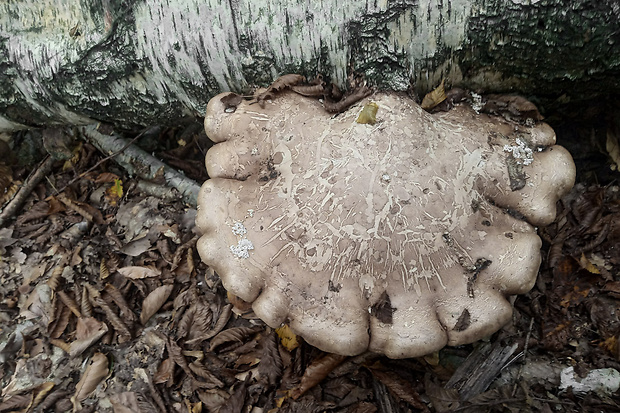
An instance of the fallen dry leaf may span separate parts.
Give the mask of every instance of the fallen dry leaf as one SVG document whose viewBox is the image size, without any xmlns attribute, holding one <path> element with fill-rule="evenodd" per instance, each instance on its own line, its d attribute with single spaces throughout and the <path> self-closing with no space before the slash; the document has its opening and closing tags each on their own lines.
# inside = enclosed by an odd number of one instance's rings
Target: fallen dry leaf
<svg viewBox="0 0 620 413">
<path fill-rule="evenodd" d="M 432 91 L 426 94 L 421 104 L 421 107 L 426 110 L 429 110 L 433 108 L 438 105 L 446 99 L 444 84 L 445 80 L 442 80 L 439 86 Z"/>
<path fill-rule="evenodd" d="M 374 102 L 370 102 L 364 106 L 362 110 L 358 116 L 356 120 L 357 123 L 374 125 L 376 122 L 376 116 L 378 109 L 378 105 Z"/>
<path fill-rule="evenodd" d="M 91 359 L 79 382 L 77 384 L 75 393 L 71 400 L 74 406 L 74 411 L 80 410 L 79 409 L 80 402 L 88 397 L 96 388 L 99 384 L 108 374 L 108 361 L 106 356 L 101 353 L 95 353 Z"/>
<path fill-rule="evenodd" d="M 139 279 L 161 276 L 161 272 L 155 269 L 146 267 L 136 266 L 129 266 L 127 267 L 119 268 L 117 271 L 122 275 L 128 278 L 133 279 Z"/>
<path fill-rule="evenodd" d="M 387 371 L 383 371 L 375 368 L 371 368 L 371 372 L 379 381 L 383 383 L 393 396 L 408 403 L 413 407 L 417 409 L 423 410 L 427 407 L 422 402 L 418 393 L 411 387 L 413 385 L 394 373 Z"/>
<path fill-rule="evenodd" d="M 262 327 L 234 327 L 223 331 L 215 336 L 212 340 L 210 344 L 210 351 L 212 351 L 219 346 L 226 343 L 233 342 L 242 342 L 250 335 L 262 330 Z"/>
<path fill-rule="evenodd" d="M 305 393 L 323 380 L 330 372 L 344 361 L 348 357 L 330 353 L 313 361 L 305 370 L 300 383 L 299 386 L 291 390 L 290 395 L 295 400 L 302 396 Z"/>
<path fill-rule="evenodd" d="M 291 330 L 289 326 L 286 324 L 276 329 L 276 332 L 283 346 L 290 352 L 297 348 L 300 344 L 295 333 Z"/>
<path fill-rule="evenodd" d="M 606 149 L 610 157 L 614 163 L 615 170 L 620 170 L 620 121 L 617 125 L 613 124 L 608 127 L 606 141 Z"/>
<path fill-rule="evenodd" d="M 106 190 L 106 198 L 111 206 L 116 206 L 119 201 L 123 195 L 123 189 L 122 180 L 118 179 L 114 179 L 113 185 Z"/>
<path fill-rule="evenodd" d="M 174 362 L 171 358 L 167 358 L 162 361 L 159 365 L 157 370 L 153 378 L 153 382 L 156 384 L 162 384 L 167 382 L 169 386 L 173 383 L 174 367 Z"/>
<path fill-rule="evenodd" d="M 39 405 L 45 398 L 55 386 L 54 382 L 49 381 L 43 383 L 36 388 L 34 392 L 35 395 L 30 408 L 31 411 Z"/>
<path fill-rule="evenodd" d="M 76 340 L 70 344 L 70 349 L 69 353 L 71 357 L 76 357 L 100 339 L 109 330 L 105 323 L 99 321 L 92 317 L 82 317 L 78 319 L 76 330 Z"/>
<path fill-rule="evenodd" d="M 273 331 L 270 333 L 266 333 L 262 340 L 262 352 L 258 369 L 259 375 L 267 378 L 267 382 L 274 387 L 282 374 L 283 364 L 280 354 L 277 341 L 277 335 Z"/>
<path fill-rule="evenodd" d="M 124 392 L 115 394 L 110 397 L 110 401 L 114 409 L 114 413 L 143 413 L 139 406 L 137 396 L 135 392 Z"/>
<path fill-rule="evenodd" d="M 33 393 L 21 395 L 15 395 L 8 398 L 0 404 L 0 412 L 10 411 L 12 412 L 19 411 L 16 409 L 28 408 L 26 407 L 30 406 L 33 400 Z"/>
<path fill-rule="evenodd" d="M 172 290 L 174 286 L 173 284 L 168 284 L 159 287 L 152 291 L 144 300 L 142 304 L 142 311 L 140 317 L 140 321 L 144 326 L 148 321 L 161 307 L 168 299 Z"/>
</svg>

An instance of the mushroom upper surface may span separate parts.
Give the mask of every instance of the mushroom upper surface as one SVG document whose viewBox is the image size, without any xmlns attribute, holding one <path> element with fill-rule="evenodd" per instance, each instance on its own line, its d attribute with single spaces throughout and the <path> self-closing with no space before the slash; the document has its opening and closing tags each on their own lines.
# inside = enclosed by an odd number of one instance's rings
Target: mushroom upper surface
<svg viewBox="0 0 620 413">
<path fill-rule="evenodd" d="M 351 356 L 369 350 L 395 358 L 420 356 L 450 345 L 469 343 L 495 332 L 509 320 L 512 310 L 506 296 L 527 292 L 534 284 L 540 262 L 540 241 L 534 226 L 549 224 L 555 217 L 555 202 L 574 184 L 575 168 L 569 152 L 555 144 L 555 132 L 543 122 L 531 127 L 476 113 L 465 105 L 432 116 L 407 97 L 397 94 L 375 94 L 337 116 L 325 112 L 319 101 L 285 91 L 273 101 L 266 100 L 263 107 L 243 101 L 231 109 L 224 94 L 214 97 L 208 105 L 205 121 L 206 134 L 217 143 L 207 152 L 206 163 L 210 179 L 203 185 L 198 202 L 197 225 L 203 234 L 197 246 L 203 261 L 214 268 L 228 291 L 253 304 L 254 312 L 273 328 L 287 323 L 309 343 L 330 352 Z M 378 106 L 374 125 L 355 122 L 364 105 L 371 102 Z"/>
</svg>

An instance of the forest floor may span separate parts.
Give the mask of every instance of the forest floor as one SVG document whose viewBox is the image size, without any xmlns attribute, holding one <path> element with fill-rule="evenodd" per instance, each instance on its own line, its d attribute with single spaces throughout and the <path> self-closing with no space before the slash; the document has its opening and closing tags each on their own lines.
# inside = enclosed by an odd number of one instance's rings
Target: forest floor
<svg viewBox="0 0 620 413">
<path fill-rule="evenodd" d="M 620 120 L 609 115 L 620 110 L 602 104 L 561 109 L 546 117 L 558 134 L 558 141 L 572 152 L 578 169 L 577 186 L 559 202 L 556 222 L 538 232 L 543 240 L 543 262 L 536 285 L 529 293 L 515 298 L 513 321 L 488 339 L 460 347 L 449 347 L 420 359 L 393 360 L 372 353 L 347 358 L 324 353 L 284 329 L 272 330 L 254 316 L 251 310 L 227 295 L 215 273 L 201 262 L 196 251 L 195 210 L 177 198 L 155 197 L 149 188 L 161 186 L 161 179 L 141 182 L 80 138 L 57 140 L 55 149 L 42 144 L 42 131 L 21 131 L 9 136 L 12 150 L 0 140 L 0 201 L 2 206 L 33 173 L 45 167 L 43 178 L 24 199 L 23 205 L 0 228 L 0 376 L 2 391 L 0 412 L 189 412 L 341 412 L 352 413 L 395 412 L 620 412 L 618 389 L 620 381 L 620 193 L 612 143 L 620 138 Z M 209 144 L 199 122 L 176 128 L 151 127 L 133 142 L 198 183 L 207 178 L 202 161 Z M 44 161 L 43 146 L 55 153 L 66 160 Z M 56 130 L 66 138 L 70 130 Z M 138 134 L 125 132 L 130 140 Z"/>
</svg>

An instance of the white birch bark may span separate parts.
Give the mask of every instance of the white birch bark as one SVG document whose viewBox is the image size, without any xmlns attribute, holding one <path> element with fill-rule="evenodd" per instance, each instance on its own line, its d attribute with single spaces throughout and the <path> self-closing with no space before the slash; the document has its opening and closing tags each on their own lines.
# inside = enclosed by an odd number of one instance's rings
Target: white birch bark
<svg viewBox="0 0 620 413">
<path fill-rule="evenodd" d="M 599 0 L 594 11 L 587 0 L 574 0 L 569 5 L 560 0 L 405 0 L 401 1 L 309 0 L 105 0 L 99 1 L 17 0 L 0 2 L 0 130 L 54 123 L 81 124 L 99 120 L 126 126 L 180 121 L 184 117 L 201 116 L 209 98 L 223 90 L 248 91 L 250 86 L 267 84 L 282 73 L 296 72 L 312 76 L 319 72 L 342 86 L 351 68 L 365 75 L 370 83 L 384 89 L 426 91 L 445 78 L 451 84 L 497 91 L 515 90 L 524 93 L 551 93 L 559 87 L 575 92 L 574 84 L 585 84 L 582 90 L 593 90 L 589 82 L 597 75 L 603 92 L 620 70 L 620 7 L 616 0 Z M 539 65 L 539 73 L 531 68 Z"/>
</svg>

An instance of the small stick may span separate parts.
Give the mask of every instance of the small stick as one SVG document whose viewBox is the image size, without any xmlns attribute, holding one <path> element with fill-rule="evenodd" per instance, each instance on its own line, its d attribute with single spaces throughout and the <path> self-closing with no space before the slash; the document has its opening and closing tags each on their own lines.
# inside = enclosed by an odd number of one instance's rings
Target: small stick
<svg viewBox="0 0 620 413">
<path fill-rule="evenodd" d="M 98 149 L 105 154 L 109 154 L 108 158 L 112 158 L 129 173 L 146 180 L 153 180 L 159 178 L 163 178 L 166 186 L 176 189 L 185 202 L 192 206 L 196 206 L 197 202 L 197 197 L 200 187 L 196 182 L 147 153 L 147 152 L 132 144 L 132 142 L 115 135 L 105 135 L 97 131 L 96 125 L 90 125 L 82 128 L 83 136 Z"/>
<path fill-rule="evenodd" d="M 59 190 L 56 190 L 57 195 L 58 194 L 64 191 L 68 187 L 91 172 L 97 168 L 102 164 L 107 161 L 114 158 L 130 146 L 137 140 L 142 136 L 143 136 L 146 130 L 139 134 L 129 141 L 124 147 L 113 153 L 105 157 L 100 160 L 94 165 L 73 179 Z"/>
<path fill-rule="evenodd" d="M 26 182 L 19 190 L 11 201 L 5 207 L 0 214 L 0 228 L 4 226 L 21 207 L 29 195 L 40 182 L 51 172 L 54 160 L 49 156 L 47 156 L 34 173 L 33 172 Z"/>
</svg>

